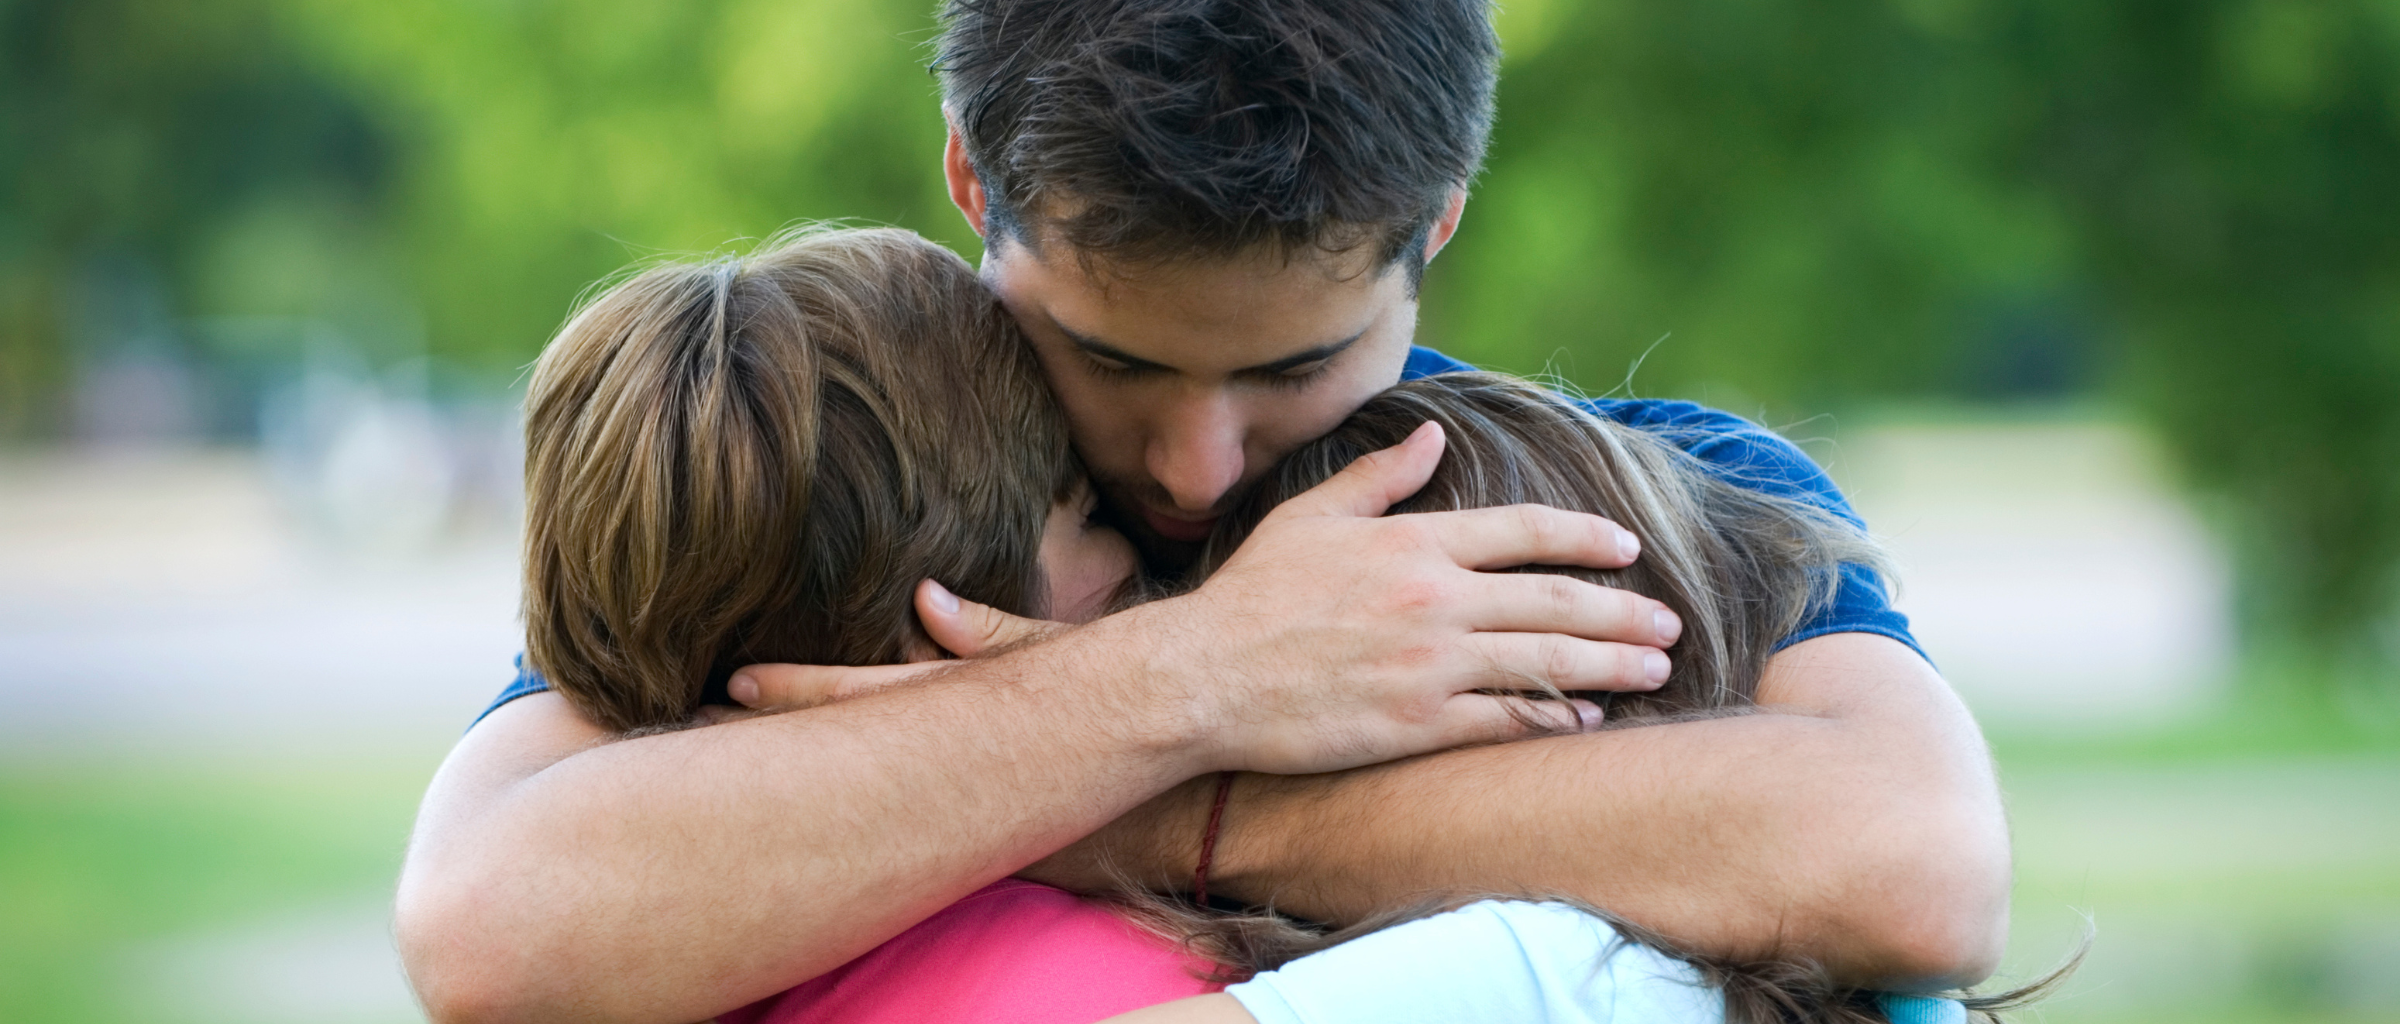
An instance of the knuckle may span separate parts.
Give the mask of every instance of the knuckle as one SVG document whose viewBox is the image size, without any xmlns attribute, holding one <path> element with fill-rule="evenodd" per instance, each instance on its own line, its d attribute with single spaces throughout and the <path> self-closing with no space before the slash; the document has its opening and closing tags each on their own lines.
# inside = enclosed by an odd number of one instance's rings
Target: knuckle
<svg viewBox="0 0 2400 1024">
<path fill-rule="evenodd" d="M 1395 711 L 1395 717 L 1407 725 L 1421 727 L 1439 722 L 1446 702 L 1438 697 L 1426 695 L 1403 702 Z"/>
<path fill-rule="evenodd" d="M 1542 678 L 1554 685 L 1564 687 L 1574 682 L 1580 669 L 1582 661 L 1580 647 L 1561 636 L 1547 635 L 1541 645 L 1540 660 Z"/>
<path fill-rule="evenodd" d="M 1558 539 L 1558 525 L 1547 509 L 1537 505 L 1525 504 L 1513 507 L 1512 512 L 1516 525 L 1528 543 L 1538 550 L 1549 551 Z"/>
<path fill-rule="evenodd" d="M 1570 617 L 1583 610 L 1586 604 L 1587 593 L 1580 582 L 1570 577 L 1553 573 L 1540 574 L 1543 599 Z"/>
<path fill-rule="evenodd" d="M 1418 577 L 1404 580 L 1394 585 L 1389 592 L 1389 601 L 1393 610 L 1404 612 L 1422 612 L 1446 606 L 1456 597 L 1455 589 L 1446 582 L 1436 578 Z"/>
<path fill-rule="evenodd" d="M 1641 622 L 1642 614 L 1651 603 L 1649 599 L 1629 591 L 1608 589 L 1595 611 L 1612 634 L 1620 634 L 1632 629 Z"/>
<path fill-rule="evenodd" d="M 1439 663 L 1444 653 L 1441 647 L 1433 644 L 1412 644 L 1397 649 L 1390 654 L 1394 667 L 1407 671 L 1415 671 L 1429 668 Z"/>
<path fill-rule="evenodd" d="M 1398 553 L 1438 546 L 1440 540 L 1438 529 L 1423 516 L 1397 516 L 1376 520 L 1381 527 L 1379 538 L 1389 552 Z"/>
<path fill-rule="evenodd" d="M 1620 645 L 1615 648 L 1613 660 L 1614 682 L 1627 686 L 1634 686 L 1648 681 L 1647 665 L 1648 649 Z"/>
</svg>

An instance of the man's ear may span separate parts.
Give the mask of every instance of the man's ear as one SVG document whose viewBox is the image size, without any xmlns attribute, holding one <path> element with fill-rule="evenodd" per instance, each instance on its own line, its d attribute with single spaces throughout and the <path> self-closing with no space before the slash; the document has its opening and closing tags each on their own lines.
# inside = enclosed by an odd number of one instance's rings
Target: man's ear
<svg viewBox="0 0 2400 1024">
<path fill-rule="evenodd" d="M 944 169 L 950 196 L 972 229 L 980 238 L 986 235 L 987 198 L 980 179 L 964 147 L 962 138 L 955 124 L 949 124 L 944 157 Z"/>
<path fill-rule="evenodd" d="M 1460 223 L 1467 198 L 1467 191 L 1462 187 L 1453 190 L 1445 209 L 1428 230 L 1424 261 L 1429 263 L 1454 235 Z"/>
</svg>

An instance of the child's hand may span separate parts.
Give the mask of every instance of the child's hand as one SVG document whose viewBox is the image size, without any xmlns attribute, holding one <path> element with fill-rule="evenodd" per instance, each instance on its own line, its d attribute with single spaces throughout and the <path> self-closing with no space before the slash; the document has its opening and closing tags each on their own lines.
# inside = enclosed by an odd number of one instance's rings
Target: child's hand
<svg viewBox="0 0 2400 1024">
<path fill-rule="evenodd" d="M 862 667 L 765 664 L 744 667 L 736 672 L 728 684 L 730 697 L 753 710 L 795 710 L 841 701 L 924 679 L 943 667 L 943 653 L 923 650 L 908 663 Z M 970 658 L 1046 637 L 1066 628 L 1065 624 L 1016 616 L 959 597 L 932 579 L 921 581 L 914 601 L 925 632 L 951 656 Z"/>
</svg>

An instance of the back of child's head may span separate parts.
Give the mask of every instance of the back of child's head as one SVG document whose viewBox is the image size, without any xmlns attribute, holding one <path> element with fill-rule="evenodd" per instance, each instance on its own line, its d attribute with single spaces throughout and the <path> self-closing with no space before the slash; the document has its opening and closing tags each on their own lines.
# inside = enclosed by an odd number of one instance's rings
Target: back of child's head
<svg viewBox="0 0 2400 1024">
<path fill-rule="evenodd" d="M 785 234 L 749 255 L 653 266 L 585 304 L 538 359 L 526 403 L 525 617 L 529 660 L 587 717 L 617 730 L 682 722 L 736 667 L 752 663 L 873 664 L 899 661 L 922 635 L 910 607 L 915 583 L 932 576 L 968 598 L 1027 615 L 1040 613 L 1039 542 L 1050 503 L 1078 478 L 1063 420 L 1012 322 L 962 258 L 900 230 L 809 228 Z"/>
</svg>

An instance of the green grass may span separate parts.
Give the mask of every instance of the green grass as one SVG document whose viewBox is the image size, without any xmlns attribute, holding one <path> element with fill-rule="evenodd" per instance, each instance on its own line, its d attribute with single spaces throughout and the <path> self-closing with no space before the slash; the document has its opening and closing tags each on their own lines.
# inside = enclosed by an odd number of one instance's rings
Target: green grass
<svg viewBox="0 0 2400 1024">
<path fill-rule="evenodd" d="M 2020 978 L 2034 975 L 2070 947 L 2088 919 L 2095 932 L 2091 958 L 2062 994 L 2033 1015 L 2052 1024 L 2133 1024 L 2137 1022 L 2357 1024 L 2400 1021 L 2400 730 L 2379 716 L 2347 716 L 2322 706 L 2314 710 L 2227 714 L 2146 732 L 2099 737 L 2004 734 L 1993 737 L 2012 814 L 2018 869 L 2008 973 Z"/>
<path fill-rule="evenodd" d="M 144 944 L 322 906 L 387 900 L 417 796 L 430 772 L 430 764 L 351 764 L 316 756 L 283 760 L 176 762 L 103 761 L 0 764 L 0 1020 L 21 1024 L 130 1020 L 136 1012 L 124 995 L 124 953 Z"/>
<path fill-rule="evenodd" d="M 2381 731 L 2321 722 L 2200 722 L 2157 734 L 2100 738 L 1996 737 L 2017 840 L 2019 878 L 2009 972 L 2035 974 L 2072 946 L 2087 912 L 2098 928 L 2091 960 L 2064 995 L 2025 1018 L 2060 1024 L 2358 1024 L 2400 1021 L 2400 744 Z M 319 756 L 288 759 L 0 763 L 0 1020 L 15 1024 L 107 1024 L 158 1019 L 123 992 L 129 952 L 330 907 L 365 908 L 387 899 L 414 804 L 432 765 Z"/>
<path fill-rule="evenodd" d="M 2400 681 L 2371 696 L 2329 695 L 2318 689 L 2282 688 L 2254 681 L 2246 683 L 2235 706 L 2208 716 L 2172 721 L 2152 728 L 2099 734 L 2072 731 L 2048 733 L 2023 729 L 1995 730 L 1989 738 L 2002 764 L 2050 767 L 2068 765 L 2205 764 L 2245 758 L 2314 757 L 2349 754 L 2400 756 Z"/>
</svg>

